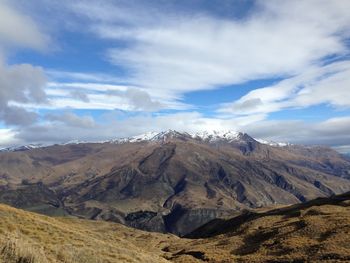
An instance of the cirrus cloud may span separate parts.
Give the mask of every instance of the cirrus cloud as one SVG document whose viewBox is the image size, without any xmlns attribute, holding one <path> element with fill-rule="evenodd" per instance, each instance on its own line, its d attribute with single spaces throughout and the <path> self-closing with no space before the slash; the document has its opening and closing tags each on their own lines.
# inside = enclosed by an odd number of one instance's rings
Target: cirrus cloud
<svg viewBox="0 0 350 263">
<path fill-rule="evenodd" d="M 222 113 L 231 113 L 235 115 L 245 115 L 261 113 L 268 113 L 290 108 L 303 108 L 320 104 L 328 104 L 337 108 L 350 107 L 350 61 L 342 61 L 323 66 L 315 66 L 296 76 L 281 81 L 275 85 L 254 90 L 245 95 L 238 100 L 231 103 L 223 104 L 218 111 Z"/>
</svg>

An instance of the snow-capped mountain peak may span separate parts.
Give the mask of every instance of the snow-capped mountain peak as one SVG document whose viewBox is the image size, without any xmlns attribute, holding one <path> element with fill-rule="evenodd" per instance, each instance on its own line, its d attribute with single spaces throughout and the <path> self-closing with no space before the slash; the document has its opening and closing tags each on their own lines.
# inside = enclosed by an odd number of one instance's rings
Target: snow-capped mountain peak
<svg viewBox="0 0 350 263">
<path fill-rule="evenodd" d="M 114 141 L 118 142 L 132 142 L 148 141 L 153 140 L 151 139 L 159 133 L 157 132 L 148 132 L 146 133 L 130 137 L 118 139 Z"/>
<path fill-rule="evenodd" d="M 277 147 L 282 147 L 291 145 L 290 143 L 282 142 L 269 141 L 261 139 L 254 139 L 257 141 L 262 144 L 264 144 Z"/>
<path fill-rule="evenodd" d="M 187 133 L 181 133 L 174 130 L 165 130 L 167 131 L 157 132 L 149 132 L 142 134 L 130 137 L 117 139 L 112 142 L 121 143 L 125 143 L 130 142 L 132 143 L 146 141 L 160 141 L 172 138 L 183 137 L 191 137 L 191 135 Z"/>
<path fill-rule="evenodd" d="M 226 141 L 227 142 L 250 141 L 254 140 L 262 144 L 278 147 L 282 147 L 290 145 L 289 143 L 268 141 L 261 139 L 256 139 L 249 136 L 248 134 L 240 132 L 229 130 L 212 130 L 197 132 L 189 133 L 185 132 L 181 132 L 174 130 L 168 130 L 160 132 L 149 132 L 135 136 L 124 138 L 114 140 L 113 142 L 118 143 L 125 143 L 129 142 L 131 143 L 147 141 L 154 142 L 161 141 L 165 141 L 176 138 L 191 139 L 200 140 L 208 142 Z"/>
<path fill-rule="evenodd" d="M 169 139 L 178 138 L 189 139 L 204 140 L 202 141 L 212 142 L 220 140 L 231 141 L 236 141 L 241 139 L 244 134 L 239 132 L 229 131 L 209 131 L 197 132 L 193 133 L 181 132 L 174 130 L 168 130 L 160 132 L 150 132 L 143 134 L 126 138 L 117 139 L 112 142 L 119 143 L 135 142 L 150 141 L 165 141 Z"/>
<path fill-rule="evenodd" d="M 19 146 L 9 147 L 1 149 L 0 148 L 0 152 L 9 152 L 24 151 L 37 148 L 45 147 L 47 145 L 39 144 L 29 144 L 27 145 L 23 145 Z"/>
<path fill-rule="evenodd" d="M 153 131 L 138 135 L 124 138 L 120 138 L 116 139 L 90 143 L 113 143 L 120 144 L 126 143 L 149 142 L 167 142 L 172 139 L 178 139 L 185 140 L 192 139 L 211 143 L 220 142 L 239 142 L 256 141 L 262 144 L 264 144 L 277 147 L 281 147 L 291 145 L 288 143 L 281 143 L 259 139 L 255 139 L 251 137 L 245 133 L 227 130 L 216 130 L 196 132 L 193 133 L 181 132 L 174 130 L 165 130 L 167 131 L 157 132 Z M 28 144 L 28 145 L 5 148 L 6 149 L 0 149 L 0 152 L 5 152 L 24 151 L 36 148 L 44 147 L 50 145 L 36 144 Z M 85 143 L 89 143 L 90 142 L 84 141 L 68 141 L 70 142 L 60 144 L 65 145 Z"/>
<path fill-rule="evenodd" d="M 215 141 L 221 139 L 227 140 L 229 141 L 238 140 L 242 134 L 243 133 L 232 131 L 219 131 L 214 130 L 210 131 L 205 131 L 194 133 L 191 134 L 192 138 L 199 138 L 206 141 Z"/>
</svg>

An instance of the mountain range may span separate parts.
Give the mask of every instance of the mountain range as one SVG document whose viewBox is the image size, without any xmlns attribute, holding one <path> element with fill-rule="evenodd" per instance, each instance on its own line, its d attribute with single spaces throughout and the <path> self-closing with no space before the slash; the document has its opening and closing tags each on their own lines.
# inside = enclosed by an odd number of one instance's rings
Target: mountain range
<svg viewBox="0 0 350 263">
<path fill-rule="evenodd" d="M 181 236 L 188 234 L 213 219 L 231 217 L 252 209 L 305 202 L 318 197 L 324 197 L 350 191 L 350 159 L 329 148 L 320 146 L 307 146 L 259 141 L 244 133 L 229 132 L 208 132 L 193 134 L 174 131 L 167 131 L 159 133 L 150 133 L 129 138 L 95 143 L 81 142 L 47 146 L 31 146 L 3 150 L 0 154 L 0 202 L 16 207 L 51 215 L 68 215 L 80 218 L 113 221 L 144 230 L 175 234 Z"/>
</svg>

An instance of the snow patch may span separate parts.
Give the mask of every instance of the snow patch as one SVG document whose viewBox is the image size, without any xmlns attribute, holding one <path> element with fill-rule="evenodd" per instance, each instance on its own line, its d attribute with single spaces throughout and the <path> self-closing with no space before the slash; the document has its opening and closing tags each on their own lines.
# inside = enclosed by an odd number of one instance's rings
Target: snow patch
<svg viewBox="0 0 350 263">
<path fill-rule="evenodd" d="M 254 139 L 257 141 L 262 144 L 265 144 L 270 146 L 279 147 L 283 147 L 292 145 L 292 144 L 284 142 L 279 142 L 269 141 L 261 139 Z"/>
</svg>

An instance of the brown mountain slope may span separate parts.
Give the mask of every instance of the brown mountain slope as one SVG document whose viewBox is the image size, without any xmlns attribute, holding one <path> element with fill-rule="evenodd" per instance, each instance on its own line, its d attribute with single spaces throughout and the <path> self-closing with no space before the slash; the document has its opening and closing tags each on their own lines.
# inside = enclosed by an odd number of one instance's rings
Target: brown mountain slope
<svg viewBox="0 0 350 263">
<path fill-rule="evenodd" d="M 214 218 L 231 216 L 243 210 L 280 204 L 284 205 L 306 201 L 321 196 L 325 196 L 350 190 L 350 161 L 331 149 L 320 147 L 289 146 L 277 147 L 261 144 L 245 134 L 241 134 L 234 140 L 223 139 L 212 141 L 193 137 L 172 131 L 155 140 L 130 143 L 88 143 L 52 146 L 25 151 L 0 153 L 0 201 L 21 208 L 53 215 L 63 215 L 68 214 L 84 218 L 108 220 L 147 230 L 172 233 L 184 235 Z"/>
<path fill-rule="evenodd" d="M 173 244 L 164 249 L 173 255 L 167 257 L 176 262 L 277 262 L 350 262 L 350 193 L 330 198 L 320 198 L 303 204 L 299 204 L 288 207 L 261 212 L 248 213 L 228 220 L 215 220 L 202 227 L 190 235 L 197 238 L 183 246 L 183 244 Z"/>
<path fill-rule="evenodd" d="M 127 227 L 117 223 L 85 220 L 70 218 L 53 218 L 20 210 L 4 205 L 0 205 L 0 263 L 15 263 L 21 262 L 40 263 L 113 263 L 136 262 L 148 263 L 167 262 L 189 263 L 194 262 L 267 262 L 350 262 L 350 193 L 330 198 L 322 198 L 305 203 L 266 211 L 257 211 L 227 220 L 216 220 L 198 229 L 193 235 L 197 235 L 196 239 L 179 238 L 173 235 L 146 232 Z"/>
</svg>

